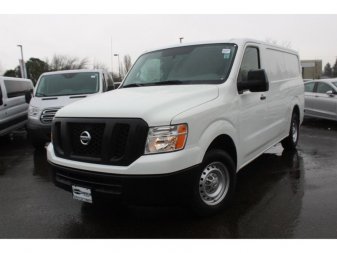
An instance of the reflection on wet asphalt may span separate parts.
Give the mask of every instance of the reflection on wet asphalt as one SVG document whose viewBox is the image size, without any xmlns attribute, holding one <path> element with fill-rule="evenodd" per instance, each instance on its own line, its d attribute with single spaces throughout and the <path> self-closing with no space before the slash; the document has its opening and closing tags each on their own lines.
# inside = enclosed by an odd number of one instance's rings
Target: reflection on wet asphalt
<svg viewBox="0 0 337 253">
<path fill-rule="evenodd" d="M 29 146 L 24 133 L 16 133 L 13 140 L 0 139 L 0 238 L 337 238 L 337 165 L 337 123 L 311 119 L 305 121 L 302 128 L 298 152 L 285 153 L 279 144 L 274 147 L 239 172 L 237 192 L 232 205 L 226 210 L 212 217 L 202 218 L 193 217 L 187 209 L 176 207 L 116 207 L 111 204 L 95 207 L 73 200 L 71 194 L 55 187 L 51 181 L 50 169 L 46 160 L 45 151 L 38 151 Z"/>
</svg>

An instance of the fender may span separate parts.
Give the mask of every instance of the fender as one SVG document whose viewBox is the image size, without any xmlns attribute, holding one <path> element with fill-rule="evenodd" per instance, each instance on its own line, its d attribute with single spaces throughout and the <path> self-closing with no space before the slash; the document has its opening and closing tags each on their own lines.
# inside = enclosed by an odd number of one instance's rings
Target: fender
<svg viewBox="0 0 337 253">
<path fill-rule="evenodd" d="M 300 125 L 303 121 L 304 115 L 304 97 L 299 96 L 295 96 L 290 102 L 289 104 L 288 111 L 289 111 L 287 120 L 289 127 L 290 125 L 291 118 L 292 116 L 292 112 L 295 106 L 297 106 L 299 107 L 300 117 Z M 289 132 L 289 129 L 288 130 Z"/>
<path fill-rule="evenodd" d="M 200 139 L 198 144 L 201 149 L 200 155 L 197 159 L 201 162 L 206 153 L 207 150 L 211 144 L 218 136 L 223 135 L 227 135 L 232 139 L 237 150 L 237 154 L 241 154 L 240 153 L 238 149 L 238 142 L 237 131 L 234 126 L 230 121 L 224 120 L 218 120 L 208 125 L 201 135 Z M 239 163 L 239 158 L 238 160 L 238 165 Z"/>
</svg>

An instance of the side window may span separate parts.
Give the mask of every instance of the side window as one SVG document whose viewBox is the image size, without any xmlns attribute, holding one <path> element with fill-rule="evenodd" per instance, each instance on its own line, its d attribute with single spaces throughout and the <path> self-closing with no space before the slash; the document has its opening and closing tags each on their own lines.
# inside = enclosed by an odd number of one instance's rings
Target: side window
<svg viewBox="0 0 337 253">
<path fill-rule="evenodd" d="M 318 83 L 317 84 L 317 91 L 315 92 L 320 93 L 326 93 L 328 91 L 333 91 L 333 88 L 329 86 L 329 85 L 325 83 L 320 82 Z"/>
<path fill-rule="evenodd" d="M 12 98 L 25 95 L 28 90 L 28 85 L 27 81 L 8 80 L 5 80 L 4 82 L 6 90 L 7 90 L 7 96 L 8 98 Z"/>
<path fill-rule="evenodd" d="M 315 84 L 314 82 L 308 82 L 310 83 L 306 83 L 304 84 L 305 88 L 305 92 L 314 92 L 314 88 Z"/>
<path fill-rule="evenodd" d="M 238 82 L 243 81 L 247 81 L 248 73 L 251 70 L 255 70 L 260 69 L 260 63 L 259 52 L 258 48 L 254 47 L 247 47 L 245 50 L 243 58 L 239 72 L 238 78 Z"/>
</svg>

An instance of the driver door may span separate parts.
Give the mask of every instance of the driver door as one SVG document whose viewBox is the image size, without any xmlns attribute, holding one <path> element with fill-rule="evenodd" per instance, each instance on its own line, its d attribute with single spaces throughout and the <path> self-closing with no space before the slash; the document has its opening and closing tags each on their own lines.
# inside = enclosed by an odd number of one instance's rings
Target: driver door
<svg viewBox="0 0 337 253">
<path fill-rule="evenodd" d="M 265 133 L 265 131 L 267 124 L 267 98 L 264 92 L 254 92 L 246 91 L 239 95 L 240 104 L 239 117 L 240 144 L 241 144 L 243 156 L 243 162 L 245 163 L 252 159 L 261 152 L 263 151 L 268 139 Z M 251 70 L 261 69 L 260 60 L 260 54 L 259 47 L 254 45 L 248 45 L 245 50 L 238 76 L 238 82 L 247 80 L 248 72 Z"/>
</svg>

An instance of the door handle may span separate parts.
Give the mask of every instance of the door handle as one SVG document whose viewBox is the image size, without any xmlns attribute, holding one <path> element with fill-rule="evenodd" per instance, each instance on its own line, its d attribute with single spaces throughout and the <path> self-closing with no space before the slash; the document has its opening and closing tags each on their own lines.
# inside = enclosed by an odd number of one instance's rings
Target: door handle
<svg viewBox="0 0 337 253">
<path fill-rule="evenodd" d="M 5 108 L 7 105 L 8 104 L 4 104 Z"/>
<path fill-rule="evenodd" d="M 267 97 L 263 94 L 261 94 L 260 100 L 265 100 L 266 98 Z"/>
</svg>

